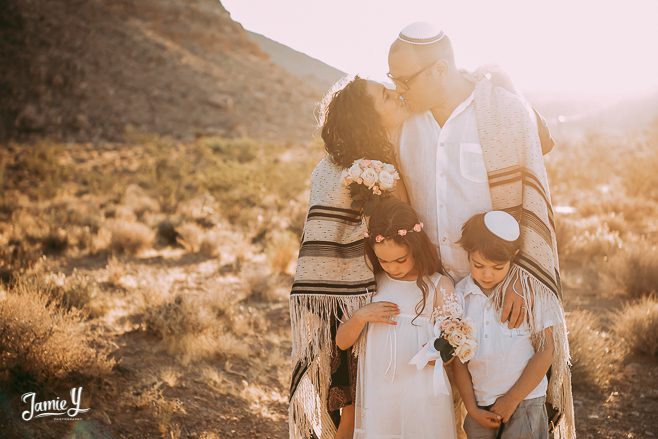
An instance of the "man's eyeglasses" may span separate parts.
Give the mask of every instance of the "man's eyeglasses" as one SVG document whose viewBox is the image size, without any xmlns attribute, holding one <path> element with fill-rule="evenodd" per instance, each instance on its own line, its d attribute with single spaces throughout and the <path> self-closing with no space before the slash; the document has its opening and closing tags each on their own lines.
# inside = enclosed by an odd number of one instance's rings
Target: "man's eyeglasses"
<svg viewBox="0 0 658 439">
<path fill-rule="evenodd" d="M 392 76 L 390 72 L 387 73 L 387 75 L 397 86 L 401 86 L 408 90 L 411 82 L 421 74 L 437 63 L 437 61 L 435 61 L 430 64 L 424 67 L 415 73 L 407 77 L 401 77 L 397 78 Z"/>
</svg>

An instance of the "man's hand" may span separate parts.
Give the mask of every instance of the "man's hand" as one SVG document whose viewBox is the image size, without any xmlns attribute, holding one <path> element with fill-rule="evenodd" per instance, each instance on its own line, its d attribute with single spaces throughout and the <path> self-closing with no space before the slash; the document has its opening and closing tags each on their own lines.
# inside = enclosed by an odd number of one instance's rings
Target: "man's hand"
<svg viewBox="0 0 658 439">
<path fill-rule="evenodd" d="M 514 401 L 513 398 L 506 394 L 497 399 L 493 406 L 491 408 L 491 412 L 495 413 L 501 417 L 503 423 L 507 423 L 517 408 L 520 401 Z"/>
<path fill-rule="evenodd" d="M 521 283 L 518 275 L 516 275 L 512 282 L 510 282 L 505 292 L 504 291 L 503 306 L 501 316 L 501 323 L 508 322 L 508 329 L 518 328 L 526 320 L 527 314 L 527 307 L 522 296 L 520 294 L 522 290 Z M 519 293 L 515 292 L 514 290 L 518 291 Z"/>
<path fill-rule="evenodd" d="M 493 412 L 478 408 L 468 412 L 469 416 L 470 416 L 483 427 L 491 429 L 495 429 L 499 427 L 501 422 L 502 418 L 501 416 Z"/>
</svg>

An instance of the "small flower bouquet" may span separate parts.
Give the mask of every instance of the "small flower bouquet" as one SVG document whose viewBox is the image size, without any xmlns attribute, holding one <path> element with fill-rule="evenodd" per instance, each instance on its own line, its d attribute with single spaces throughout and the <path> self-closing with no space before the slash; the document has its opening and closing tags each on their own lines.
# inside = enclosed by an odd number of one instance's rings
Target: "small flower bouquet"
<svg viewBox="0 0 658 439">
<path fill-rule="evenodd" d="M 473 323 L 467 318 L 463 318 L 463 311 L 459 303 L 454 295 L 450 295 L 444 298 L 445 302 L 443 306 L 434 310 L 431 317 L 435 320 L 434 330 L 435 338 L 433 344 L 434 349 L 439 352 L 443 361 L 447 362 L 455 355 L 464 363 L 468 362 L 473 356 L 477 347 L 477 342 L 475 338 L 475 331 Z"/>
<path fill-rule="evenodd" d="M 434 361 L 433 381 L 433 390 L 435 395 L 450 395 L 448 380 L 443 364 L 457 357 L 464 363 L 470 360 L 473 356 L 477 347 L 474 326 L 470 320 L 463 317 L 463 310 L 455 295 L 445 294 L 445 289 L 440 289 L 444 302 L 442 306 L 434 309 L 432 313 L 434 339 L 425 344 L 408 364 L 415 365 L 419 371 L 432 361 Z M 442 361 L 437 361 L 440 357 Z"/>
<path fill-rule="evenodd" d="M 393 165 L 376 160 L 359 159 L 354 162 L 350 168 L 344 170 L 341 177 L 344 185 L 349 188 L 352 201 L 352 208 L 364 210 L 364 214 L 368 215 L 369 211 L 367 203 L 381 196 L 385 196 L 393 191 L 397 182 L 400 178 L 399 174 Z"/>
</svg>

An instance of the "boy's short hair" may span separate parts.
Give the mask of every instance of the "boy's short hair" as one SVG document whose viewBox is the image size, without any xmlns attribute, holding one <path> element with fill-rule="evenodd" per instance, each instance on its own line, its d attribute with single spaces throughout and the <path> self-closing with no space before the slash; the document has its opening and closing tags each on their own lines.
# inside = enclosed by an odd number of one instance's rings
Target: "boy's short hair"
<svg viewBox="0 0 658 439">
<path fill-rule="evenodd" d="M 520 238 L 514 241 L 507 241 L 492 233 L 486 225 L 484 219 L 485 213 L 480 213 L 471 217 L 462 227 L 462 234 L 460 239 L 457 243 L 470 254 L 478 251 L 486 259 L 494 262 L 513 261 L 520 247 Z"/>
</svg>

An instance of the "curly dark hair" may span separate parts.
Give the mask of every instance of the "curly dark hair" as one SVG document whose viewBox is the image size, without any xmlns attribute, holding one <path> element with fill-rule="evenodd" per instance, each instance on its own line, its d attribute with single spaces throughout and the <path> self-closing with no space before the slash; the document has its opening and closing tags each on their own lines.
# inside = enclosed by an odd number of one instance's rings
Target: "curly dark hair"
<svg viewBox="0 0 658 439">
<path fill-rule="evenodd" d="M 381 117 L 376 111 L 373 100 L 367 91 L 367 81 L 357 76 L 339 90 L 327 96 L 331 98 L 323 112 L 323 122 L 321 134 L 327 152 L 334 163 L 343 168 L 348 168 L 357 159 L 363 158 L 378 160 L 396 165 L 392 146 L 387 132 L 382 123 Z"/>
<path fill-rule="evenodd" d="M 384 271 L 374 251 L 376 235 L 382 235 L 385 239 L 395 241 L 398 245 L 408 246 L 412 253 L 415 261 L 415 267 L 418 272 L 417 285 L 422 292 L 423 297 L 416 307 L 417 318 L 425 308 L 430 288 L 425 279 L 437 272 L 450 277 L 444 268 L 436 247 L 432 243 L 424 230 L 409 233 L 404 236 L 398 234 L 399 229 L 410 230 L 420 222 L 417 214 L 411 206 L 393 197 L 388 197 L 380 201 L 373 210 L 372 215 L 369 220 L 368 229 L 369 236 L 365 241 L 365 253 L 375 274 Z"/>
</svg>

